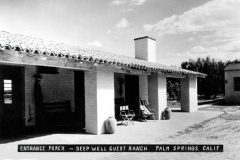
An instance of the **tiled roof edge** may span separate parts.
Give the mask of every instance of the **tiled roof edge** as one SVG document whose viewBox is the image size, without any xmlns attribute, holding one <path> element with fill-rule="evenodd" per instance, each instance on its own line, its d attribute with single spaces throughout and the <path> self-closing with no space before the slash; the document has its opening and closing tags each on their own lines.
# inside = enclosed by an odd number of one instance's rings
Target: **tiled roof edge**
<svg viewBox="0 0 240 160">
<path fill-rule="evenodd" d="M 0 48 L 9 50 L 27 52 L 27 53 L 38 54 L 47 56 L 51 56 L 72 59 L 84 61 L 87 61 L 100 63 L 104 63 L 127 67 L 131 68 L 135 68 L 137 69 L 153 71 L 153 72 L 174 73 L 184 75 L 189 75 L 201 77 L 206 77 L 206 74 L 198 73 L 200 72 L 195 72 L 188 70 L 172 67 L 162 65 L 158 63 L 148 62 L 149 61 L 140 60 L 125 56 L 113 54 L 111 53 L 95 50 L 91 49 L 92 50 L 85 50 L 87 51 L 81 50 L 84 52 L 88 52 L 92 54 L 97 53 L 101 53 L 105 56 L 103 56 L 99 58 L 93 57 L 88 55 L 88 56 L 85 55 L 80 52 L 75 52 L 78 54 L 76 55 L 70 55 L 74 53 L 74 52 L 62 53 L 65 51 L 56 52 L 53 50 L 48 49 L 44 50 L 38 49 L 40 48 L 23 47 L 20 45 L 14 45 L 10 43 L 4 44 L 0 41 Z M 43 39 L 31 38 L 33 37 L 22 36 L 35 40 L 41 40 Z M 66 44 L 67 47 L 78 47 L 69 45 Z M 21 36 L 23 35 L 13 34 L 16 36 Z M 6 32 L 4 33 L 8 34 L 12 33 Z M 52 43 L 52 41 L 46 41 Z M 66 45 L 64 44 L 60 43 L 61 45 Z M 115 56 L 117 58 L 111 58 Z M 59 43 L 55 43 L 53 44 L 59 44 Z"/>
</svg>

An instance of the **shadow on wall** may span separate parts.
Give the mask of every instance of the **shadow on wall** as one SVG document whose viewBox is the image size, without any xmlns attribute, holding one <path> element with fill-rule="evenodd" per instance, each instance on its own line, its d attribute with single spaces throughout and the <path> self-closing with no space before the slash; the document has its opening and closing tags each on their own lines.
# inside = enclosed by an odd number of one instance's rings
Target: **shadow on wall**
<svg viewBox="0 0 240 160">
<path fill-rule="evenodd" d="M 41 110 L 43 106 L 43 96 L 41 87 L 40 82 L 42 78 L 43 77 L 39 74 L 35 74 L 37 75 L 34 75 L 35 80 L 34 89 L 34 97 L 36 109 L 36 125 L 39 125 L 40 119 L 38 118 L 40 118 L 39 114 L 41 113 Z"/>
</svg>

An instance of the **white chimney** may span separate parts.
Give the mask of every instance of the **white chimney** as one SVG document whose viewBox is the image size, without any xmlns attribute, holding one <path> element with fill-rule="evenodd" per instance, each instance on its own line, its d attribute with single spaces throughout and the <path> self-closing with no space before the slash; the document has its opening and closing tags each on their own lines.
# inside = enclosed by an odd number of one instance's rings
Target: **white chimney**
<svg viewBox="0 0 240 160">
<path fill-rule="evenodd" d="M 156 62 L 156 39 L 146 36 L 145 37 L 141 37 L 137 38 L 134 39 L 135 43 L 135 58 L 138 59 L 144 60 L 152 62 Z"/>
</svg>

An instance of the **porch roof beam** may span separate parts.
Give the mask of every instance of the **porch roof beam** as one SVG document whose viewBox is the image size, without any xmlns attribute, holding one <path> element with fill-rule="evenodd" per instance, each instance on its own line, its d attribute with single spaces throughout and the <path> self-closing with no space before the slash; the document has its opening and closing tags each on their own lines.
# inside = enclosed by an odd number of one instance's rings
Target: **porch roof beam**
<svg viewBox="0 0 240 160">
<path fill-rule="evenodd" d="M 0 49 L 0 63 L 7 64 L 25 65 L 44 66 L 56 67 L 60 68 L 75 69 L 88 70 L 92 68 L 93 66 L 93 64 L 88 62 L 84 62 L 84 63 L 80 61 L 76 61 L 75 59 L 67 59 L 59 57 L 55 57 L 45 56 L 23 52 L 19 51 L 3 50 Z"/>
<path fill-rule="evenodd" d="M 106 70 L 112 71 L 112 72 L 116 73 L 120 73 L 134 75 L 151 75 L 151 72 L 150 71 L 146 71 L 135 69 L 124 67 L 124 66 L 122 67 L 114 65 L 107 65 L 101 64 L 103 65 L 99 65 L 99 67 L 104 68 Z"/>
<path fill-rule="evenodd" d="M 177 74 L 171 73 L 173 74 L 166 73 L 166 77 L 173 78 L 186 78 L 188 76 L 184 75 Z"/>
</svg>

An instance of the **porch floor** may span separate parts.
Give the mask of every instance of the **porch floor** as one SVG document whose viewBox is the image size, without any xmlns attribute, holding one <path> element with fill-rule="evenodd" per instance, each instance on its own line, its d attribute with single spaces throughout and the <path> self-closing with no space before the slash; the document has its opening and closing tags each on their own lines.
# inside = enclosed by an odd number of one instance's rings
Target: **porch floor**
<svg viewBox="0 0 240 160">
<path fill-rule="evenodd" d="M 18 139 L 0 139 L 0 159 L 56 159 L 60 160 L 71 159 L 94 159 L 101 158 L 105 156 L 109 156 L 118 153 L 109 153 L 103 152 L 99 153 L 76 153 L 46 153 L 31 153 L 17 152 L 17 144 L 151 144 L 156 143 L 156 140 L 167 136 L 182 130 L 192 125 L 199 123 L 203 121 L 215 117 L 223 112 L 215 111 L 210 112 L 208 111 L 198 111 L 190 113 L 176 111 L 172 112 L 172 116 L 170 120 L 158 120 L 154 122 L 152 119 L 147 122 L 141 122 L 135 121 L 134 125 L 130 124 L 128 126 L 122 125 L 118 125 L 116 134 L 91 135 L 93 134 L 82 133 L 79 131 L 67 133 L 61 133 L 61 132 L 38 134 L 29 136 L 25 135 Z M 161 144 L 168 143 L 166 142 L 162 142 Z"/>
</svg>

